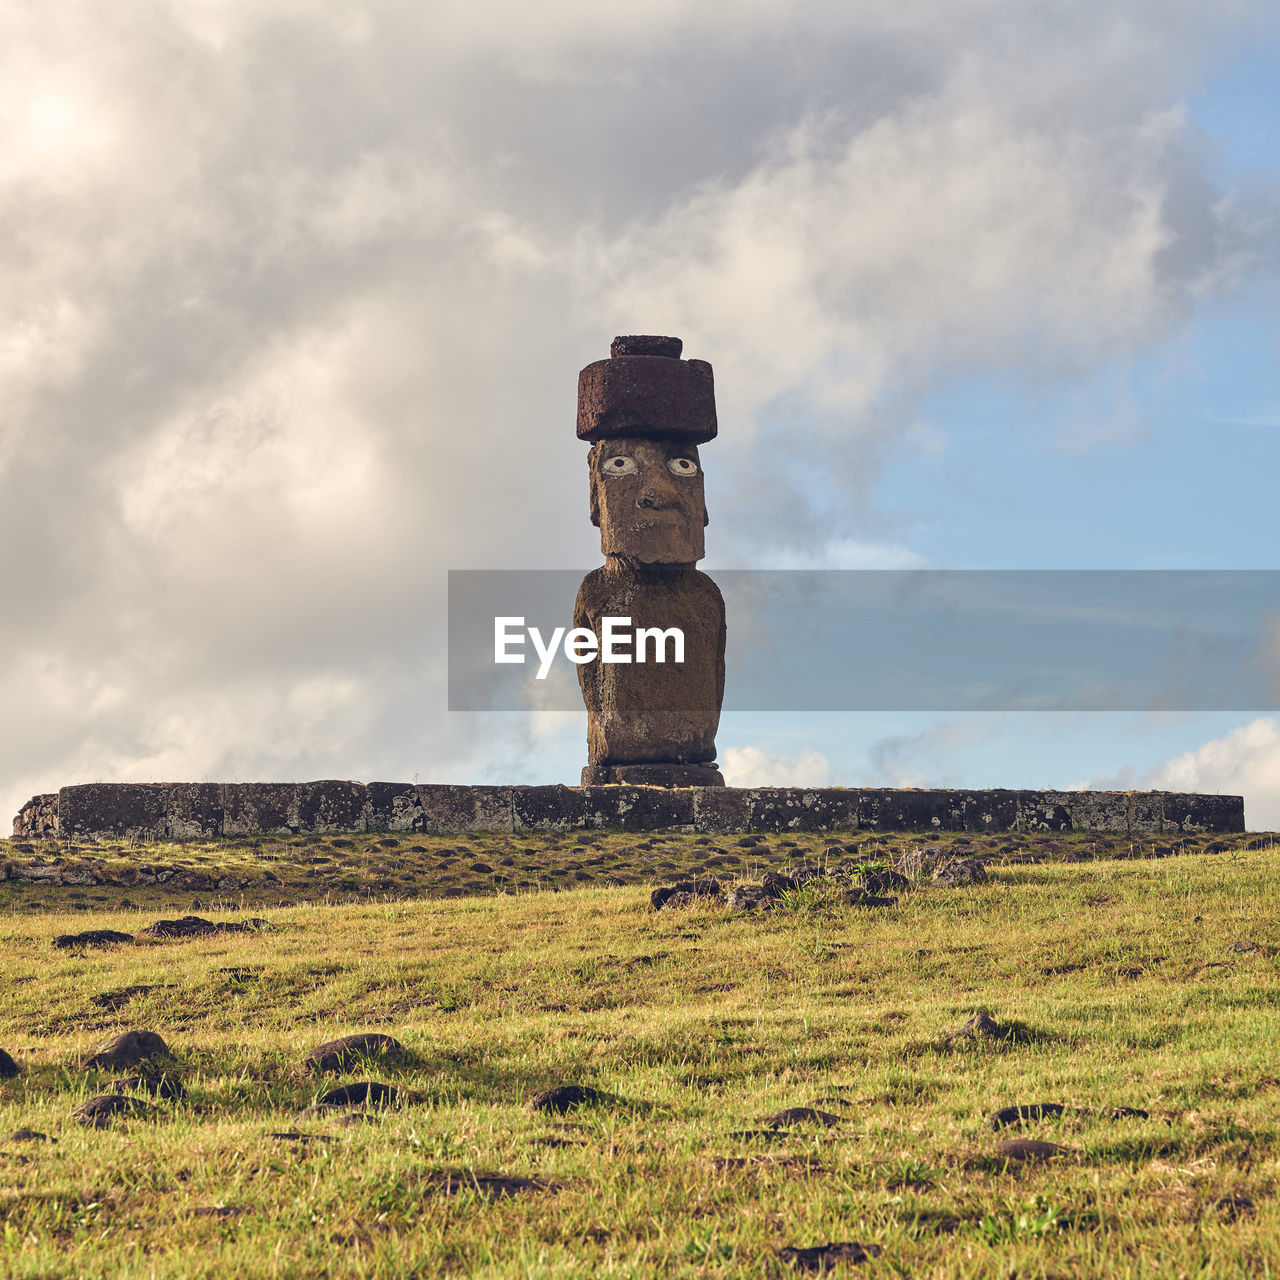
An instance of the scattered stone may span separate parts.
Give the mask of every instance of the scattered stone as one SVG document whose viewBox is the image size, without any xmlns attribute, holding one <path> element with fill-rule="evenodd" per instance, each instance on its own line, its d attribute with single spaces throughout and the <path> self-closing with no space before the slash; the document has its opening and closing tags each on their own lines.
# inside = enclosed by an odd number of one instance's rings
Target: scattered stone
<svg viewBox="0 0 1280 1280">
<path fill-rule="evenodd" d="M 117 1091 L 145 1092 L 151 1096 L 166 1100 L 177 1100 L 185 1095 L 185 1087 L 180 1079 L 167 1075 L 140 1074 L 124 1078 L 113 1083 L 112 1087 Z"/>
<path fill-rule="evenodd" d="M 276 1140 L 305 1142 L 314 1141 L 334 1141 L 332 1137 L 328 1135 L 297 1131 L 281 1131 L 277 1132 L 268 1132 L 265 1136 Z"/>
<path fill-rule="evenodd" d="M 194 915 L 189 915 L 179 919 L 169 920 L 159 920 L 139 931 L 138 937 L 161 938 L 189 938 L 231 933 L 242 933 L 259 932 L 271 928 L 266 919 L 255 918 L 238 922 L 216 922 Z"/>
<path fill-rule="evenodd" d="M 320 1105 L 351 1107 L 357 1105 L 384 1108 L 396 1104 L 400 1092 L 393 1086 L 377 1082 L 359 1082 L 338 1087 L 324 1094 L 319 1100 Z"/>
<path fill-rule="evenodd" d="M 892 869 L 884 868 L 883 869 L 862 871 L 859 876 L 860 887 L 869 895 L 883 896 L 893 891 L 901 891 L 910 888 L 911 882 L 908 877 Z"/>
<path fill-rule="evenodd" d="M 72 1113 L 77 1122 L 87 1127 L 102 1129 L 109 1127 L 116 1117 L 145 1118 L 153 1112 L 152 1106 L 138 1098 L 113 1093 L 94 1096 L 76 1108 Z"/>
<path fill-rule="evenodd" d="M 203 1206 L 194 1208 L 189 1211 L 190 1216 L 214 1218 L 219 1220 L 223 1220 L 251 1212 L 248 1208 L 238 1206 Z"/>
<path fill-rule="evenodd" d="M 353 1109 L 336 1116 L 332 1122 L 336 1125 L 342 1127 L 353 1127 L 363 1124 L 378 1123 L 379 1117 L 376 1113 L 358 1109 Z"/>
<path fill-rule="evenodd" d="M 980 1008 L 958 1028 L 944 1037 L 944 1043 L 950 1046 L 954 1046 L 968 1039 L 985 1039 L 995 1041 L 1018 1041 L 1026 1039 L 1026 1035 L 1016 1027 L 1002 1024 L 996 1021 L 985 1008 Z"/>
<path fill-rule="evenodd" d="M 840 1263 L 861 1264 L 881 1255 L 882 1249 L 880 1245 L 849 1242 L 834 1242 L 805 1248 L 788 1246 L 778 1250 L 779 1259 L 804 1271 L 824 1272 L 833 1268 Z"/>
<path fill-rule="evenodd" d="M 392 1062 L 402 1061 L 409 1056 L 405 1047 L 392 1036 L 381 1033 L 356 1033 L 320 1045 L 304 1055 L 303 1063 L 312 1070 L 339 1073 L 362 1058 L 377 1056 Z"/>
<path fill-rule="evenodd" d="M 692 905 L 697 898 L 719 898 L 722 892 L 720 882 L 712 876 L 701 879 L 679 882 L 675 885 L 656 888 L 651 893 L 650 901 L 654 910 Z"/>
<path fill-rule="evenodd" d="M 172 1057 L 170 1050 L 161 1036 L 155 1032 L 144 1030 L 129 1030 L 115 1037 L 83 1064 L 87 1068 L 124 1068 L 155 1057 Z"/>
<path fill-rule="evenodd" d="M 16 1142 L 29 1141 L 49 1141 L 56 1142 L 56 1139 L 49 1139 L 45 1133 L 25 1128 L 21 1128 L 11 1133 L 8 1138 L 8 1141 Z"/>
<path fill-rule="evenodd" d="M 20 1069 L 12 1057 L 4 1050 L 0 1048 L 0 1079 L 14 1078 L 20 1073 Z"/>
<path fill-rule="evenodd" d="M 1022 1163 L 1030 1163 L 1042 1161 L 1070 1154 L 1070 1149 L 1051 1142 L 1027 1139 L 1015 1139 L 998 1144 L 995 1150 L 997 1157 L 1010 1161 Z"/>
<path fill-rule="evenodd" d="M 430 1171 L 426 1177 L 427 1184 L 436 1190 L 450 1195 L 469 1190 L 491 1199 L 510 1197 L 523 1192 L 552 1191 L 556 1189 L 554 1184 L 545 1180 L 492 1174 L 481 1174 L 466 1170 L 456 1171 Z"/>
<path fill-rule="evenodd" d="M 1112 1109 L 1106 1114 L 1109 1119 L 1118 1120 L 1130 1118 L 1141 1119 L 1149 1119 L 1149 1111 L 1125 1106 L 1121 1106 Z"/>
<path fill-rule="evenodd" d="M 797 1124 L 817 1124 L 827 1127 L 838 1126 L 842 1121 L 842 1117 L 810 1107 L 795 1107 L 785 1109 L 759 1122 L 775 1130 Z"/>
<path fill-rule="evenodd" d="M 1227 950 L 1234 953 L 1241 954 L 1255 954 L 1261 952 L 1261 946 L 1252 940 L 1241 940 L 1232 943 L 1228 946 Z"/>
<path fill-rule="evenodd" d="M 85 947 L 98 947 L 116 945 L 134 941 L 133 935 L 109 929 L 97 929 L 74 934 L 66 934 L 55 937 L 52 942 L 53 947 L 59 949 L 69 949 Z"/>
<path fill-rule="evenodd" d="M 942 864 L 933 871 L 932 882 L 953 887 L 960 887 L 987 882 L 988 876 L 985 867 L 979 859 L 953 859 Z"/>
<path fill-rule="evenodd" d="M 710 1162 L 713 1167 L 723 1170 L 769 1168 L 787 1168 L 803 1174 L 816 1174 L 825 1172 L 826 1168 L 822 1162 L 811 1156 L 780 1156 L 761 1153 L 745 1156 L 727 1156 L 711 1157 Z"/>
<path fill-rule="evenodd" d="M 916 848 L 902 855 L 895 865 L 895 869 L 901 874 L 914 880 L 932 872 L 950 859 L 951 855 L 944 848 Z"/>
<path fill-rule="evenodd" d="M 763 885 L 738 883 L 731 888 L 726 897 L 726 906 L 730 911 L 749 912 L 760 910 L 771 910 L 774 899 L 765 889 Z"/>
<path fill-rule="evenodd" d="M 992 1114 L 989 1119 L 990 1127 L 995 1130 L 1008 1126 L 1038 1121 L 1046 1117 L 1057 1117 L 1062 1115 L 1066 1109 L 1063 1104 L 1047 1103 L 1012 1105 L 1001 1109 Z"/>
<path fill-rule="evenodd" d="M 571 1084 L 558 1086 L 540 1092 L 532 1098 L 529 1105 L 532 1110 L 562 1114 L 580 1106 L 589 1105 L 598 1105 L 608 1100 L 608 1096 L 600 1091 L 590 1086 Z"/>
<path fill-rule="evenodd" d="M 757 1140 L 770 1141 L 780 1140 L 791 1136 L 788 1131 L 772 1129 L 745 1129 L 747 1130 L 732 1131 L 727 1135 L 730 1139 L 738 1141 L 753 1141 Z"/>
</svg>

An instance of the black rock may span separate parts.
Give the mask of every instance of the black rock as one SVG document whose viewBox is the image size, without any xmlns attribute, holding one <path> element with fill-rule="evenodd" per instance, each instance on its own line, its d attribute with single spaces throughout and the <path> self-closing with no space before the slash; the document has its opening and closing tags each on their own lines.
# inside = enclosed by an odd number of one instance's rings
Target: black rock
<svg viewBox="0 0 1280 1280">
<path fill-rule="evenodd" d="M 1027 1163 L 1042 1161 L 1070 1154 L 1069 1149 L 1054 1143 L 1028 1139 L 1015 1139 L 998 1144 L 995 1150 L 997 1157 L 1006 1160 Z"/>
<path fill-rule="evenodd" d="M 864 870 L 859 877 L 859 885 L 867 894 L 881 896 L 896 891 L 900 891 L 910 888 L 911 881 L 904 875 L 891 869 Z"/>
<path fill-rule="evenodd" d="M 392 1036 L 381 1033 L 357 1033 L 319 1045 L 304 1055 L 303 1064 L 314 1070 L 328 1072 L 340 1072 L 361 1059 L 376 1056 L 392 1062 L 404 1060 L 408 1055 L 404 1046 Z"/>
<path fill-rule="evenodd" d="M 393 1086 L 377 1082 L 359 1082 L 338 1087 L 324 1094 L 319 1100 L 320 1105 L 337 1106 L 348 1106 L 359 1105 L 383 1108 L 393 1105 L 398 1099 L 398 1090 Z"/>
<path fill-rule="evenodd" d="M 656 888 L 651 893 L 650 901 L 654 910 L 660 910 L 669 906 L 690 906 L 695 898 L 720 898 L 722 891 L 719 881 L 712 876 L 700 879 L 680 882 L 674 885 Z M 676 902 L 671 901 L 678 895 L 684 895 Z"/>
<path fill-rule="evenodd" d="M 12 1057 L 4 1050 L 0 1048 L 0 1079 L 14 1078 L 19 1075 L 20 1069 Z"/>
<path fill-rule="evenodd" d="M 117 1117 L 144 1118 L 152 1112 L 152 1106 L 140 1099 L 112 1093 L 92 1097 L 73 1110 L 73 1116 L 80 1124 L 94 1128 L 107 1128 Z"/>
<path fill-rule="evenodd" d="M 861 1264 L 880 1255 L 883 1249 L 879 1245 L 850 1242 L 834 1242 L 805 1248 L 788 1246 L 779 1250 L 778 1255 L 781 1260 L 802 1270 L 824 1272 L 841 1263 Z"/>
<path fill-rule="evenodd" d="M 816 1124 L 828 1127 L 838 1126 L 842 1122 L 842 1118 L 831 1113 L 808 1107 L 795 1107 L 785 1109 L 764 1119 L 759 1122 L 775 1130 L 797 1124 Z"/>
<path fill-rule="evenodd" d="M 1013 1105 L 1001 1109 L 992 1114 L 989 1119 L 990 1128 L 998 1130 L 1003 1127 L 1037 1121 L 1047 1117 L 1059 1117 L 1065 1112 L 1064 1104 L 1046 1103 Z"/>
<path fill-rule="evenodd" d="M 145 1030 L 129 1030 L 115 1037 L 102 1049 L 86 1061 L 85 1068 L 122 1068 L 156 1057 L 172 1057 L 170 1050 L 161 1036 L 157 1033 Z"/>
<path fill-rule="evenodd" d="M 30 1141 L 51 1141 L 56 1142 L 56 1139 L 51 1140 L 45 1133 L 24 1128 L 15 1131 L 9 1135 L 8 1140 L 13 1142 Z"/>
<path fill-rule="evenodd" d="M 530 1106 L 531 1110 L 564 1114 L 577 1107 L 587 1105 L 597 1105 L 607 1100 L 607 1095 L 590 1086 L 572 1084 L 558 1086 L 540 1092 L 531 1099 Z"/>
<path fill-rule="evenodd" d="M 60 935 L 54 938 L 52 944 L 56 949 L 70 949 L 86 947 L 98 947 L 116 945 L 135 941 L 133 935 L 109 929 L 87 930 L 77 934 Z"/>
</svg>

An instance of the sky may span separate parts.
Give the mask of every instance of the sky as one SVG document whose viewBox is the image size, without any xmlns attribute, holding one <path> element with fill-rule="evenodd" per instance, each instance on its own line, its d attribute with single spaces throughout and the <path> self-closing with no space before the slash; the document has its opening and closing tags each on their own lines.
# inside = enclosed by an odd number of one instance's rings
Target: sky
<svg viewBox="0 0 1280 1280">
<path fill-rule="evenodd" d="M 449 569 L 593 568 L 600 546 L 588 519 L 585 449 L 574 437 L 576 374 L 620 333 L 672 333 L 715 368 L 721 435 L 702 450 L 710 515 L 704 568 L 1269 569 L 1275 565 L 1274 492 L 1279 457 L 1280 25 L 1270 2 L 1173 0 L 784 0 L 425 4 L 220 0 L 0 3 L 0 812 L 74 781 L 340 778 L 572 784 L 585 760 L 585 716 L 575 712 L 469 713 L 447 711 L 445 590 Z M 726 713 L 717 742 L 731 784 L 1167 787 L 1244 795 L 1251 829 L 1280 829 L 1280 717 L 1264 712 Z"/>
</svg>

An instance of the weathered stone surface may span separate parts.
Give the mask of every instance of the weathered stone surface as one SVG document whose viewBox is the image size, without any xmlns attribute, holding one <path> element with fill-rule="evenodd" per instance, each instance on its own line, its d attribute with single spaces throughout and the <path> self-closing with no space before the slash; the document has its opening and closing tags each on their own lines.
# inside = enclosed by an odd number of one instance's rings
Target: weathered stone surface
<svg viewBox="0 0 1280 1280">
<path fill-rule="evenodd" d="M 840 1263 L 862 1264 L 881 1255 L 882 1247 L 874 1243 L 863 1244 L 855 1242 L 841 1241 L 807 1247 L 786 1246 L 777 1252 L 780 1260 L 801 1270 L 825 1273 L 836 1268 Z"/>
<path fill-rule="evenodd" d="M 592 442 L 624 436 L 659 434 L 697 444 L 713 440 L 717 433 L 713 372 L 710 364 L 701 360 L 683 360 L 657 351 L 655 341 L 675 344 L 679 339 L 645 339 L 644 354 L 618 354 L 588 365 L 579 372 L 577 437 Z M 634 339 L 615 339 L 621 353 L 627 346 L 637 350 Z"/>
<path fill-rule="evenodd" d="M 296 783 L 249 783 L 245 784 L 224 784 L 222 788 L 222 800 L 224 811 L 223 835 L 288 834 L 298 831 L 298 821 L 296 807 Z"/>
<path fill-rule="evenodd" d="M 652 908 L 656 910 L 691 905 L 696 899 L 718 899 L 722 893 L 720 882 L 712 876 L 702 879 L 678 882 L 674 885 L 656 888 L 652 891 L 650 899 Z"/>
<path fill-rule="evenodd" d="M 586 765 L 581 774 L 583 786 L 619 784 L 658 787 L 724 787 L 724 776 L 714 764 L 647 763 L 649 764 Z"/>
<path fill-rule="evenodd" d="M 0 1048 L 0 1079 L 14 1078 L 20 1073 L 20 1069 L 14 1059 L 4 1050 Z"/>
<path fill-rule="evenodd" d="M 71 949 L 89 947 L 111 946 L 134 941 L 133 935 L 109 929 L 87 930 L 77 934 L 59 935 L 52 940 L 53 947 L 59 949 Z"/>
<path fill-rule="evenodd" d="M 781 1129 L 800 1124 L 834 1128 L 843 1122 L 840 1116 L 813 1108 L 801 1106 L 784 1109 L 764 1119 L 760 1123 L 772 1129 Z"/>
<path fill-rule="evenodd" d="M 730 911 L 745 912 L 771 909 L 775 899 L 763 886 L 745 883 L 738 883 L 731 887 L 726 896 L 725 905 Z"/>
<path fill-rule="evenodd" d="M 169 839 L 183 841 L 206 839 L 222 834 L 224 827 L 223 787 L 216 783 L 175 784 L 168 787 L 165 802 L 166 833 Z"/>
<path fill-rule="evenodd" d="M 345 1085 L 326 1092 L 319 1100 L 320 1105 L 349 1107 L 358 1105 L 379 1108 L 389 1107 L 397 1103 L 400 1094 L 395 1086 L 382 1083 L 365 1081 Z"/>
<path fill-rule="evenodd" d="M 676 337 L 649 335 L 619 335 L 612 340 L 610 351 L 610 356 L 614 358 L 628 356 L 660 356 L 679 360 L 684 346 L 682 340 Z"/>
<path fill-rule="evenodd" d="M 455 833 L 478 832 L 495 832 L 510 833 L 514 831 L 513 788 L 496 786 L 460 786 L 437 784 L 420 784 L 417 788 L 423 816 L 422 830 L 426 832 Z"/>
<path fill-rule="evenodd" d="M 1064 1105 L 1059 1103 L 1043 1103 L 1012 1105 L 998 1110 L 989 1117 L 989 1124 L 992 1129 L 998 1130 L 1005 1127 L 1038 1121 L 1047 1117 L 1053 1118 L 1060 1117 L 1066 1109 Z"/>
<path fill-rule="evenodd" d="M 931 878 L 934 883 L 955 887 L 960 887 L 987 882 L 988 876 L 982 861 L 976 859 L 951 859 L 945 862 L 934 870 Z"/>
<path fill-rule="evenodd" d="M 295 796 L 297 830 L 319 833 L 356 832 L 365 831 L 367 795 L 365 784 L 348 781 L 330 780 L 297 784 Z"/>
<path fill-rule="evenodd" d="M 129 1030 L 113 1038 L 100 1050 L 84 1062 L 85 1068 L 125 1068 L 156 1057 L 171 1057 L 170 1051 L 164 1040 L 158 1033 L 147 1030 Z"/>
<path fill-rule="evenodd" d="M 411 832 L 423 830 L 423 813 L 418 788 L 411 784 L 372 782 L 366 786 L 366 804 L 365 828 L 369 831 Z"/>
<path fill-rule="evenodd" d="M 895 869 L 906 878 L 919 878 L 932 873 L 949 860 L 951 856 L 948 850 L 943 847 L 922 847 L 909 851 L 901 856 L 895 865 Z"/>
<path fill-rule="evenodd" d="M 1194 795 L 1162 793 L 1164 831 L 1188 834 L 1202 832 L 1240 832 L 1244 830 L 1243 804 L 1239 797 L 1220 795 Z"/>
<path fill-rule="evenodd" d="M 88 784 L 64 787 L 58 792 L 59 835 L 64 839 L 110 836 L 129 841 L 162 840 L 167 833 L 166 807 L 168 788 L 165 784 Z"/>
<path fill-rule="evenodd" d="M 408 1055 L 404 1046 L 392 1036 L 382 1033 L 355 1033 L 320 1045 L 308 1052 L 303 1059 L 303 1064 L 313 1070 L 325 1072 L 339 1072 L 366 1058 L 377 1057 L 393 1062 L 404 1060 Z"/>
<path fill-rule="evenodd" d="M 538 1093 L 530 1100 L 530 1108 L 535 1111 L 563 1114 L 580 1106 L 589 1105 L 597 1105 L 607 1100 L 607 1095 L 591 1086 L 575 1084 L 558 1085 Z"/>
<path fill-rule="evenodd" d="M 998 803 L 987 801 L 988 793 L 910 791 L 902 804 L 888 805 L 885 792 L 832 789 L 686 787 L 615 785 L 583 787 L 481 787 L 376 783 L 363 787 L 365 799 L 355 830 L 428 831 L 450 833 L 620 828 L 630 830 L 673 828 L 720 836 L 742 832 L 851 831 L 864 819 L 883 829 L 958 830 L 977 812 L 980 819 L 1003 814 L 1012 830 L 1092 830 L 1095 819 L 1111 831 L 1122 830 L 1117 814 L 1124 811 L 1130 834 L 1233 832 L 1244 830 L 1243 800 L 1239 797 L 1161 794 L 1095 793 L 1102 799 L 1080 800 L 1082 793 L 996 793 Z M 149 787 L 110 784 L 65 788 L 77 839 L 97 841 L 152 838 L 176 838 L 175 831 L 213 832 L 220 820 L 226 835 L 264 835 L 306 830 L 300 798 L 309 787 L 344 787 L 349 815 L 361 784 L 332 784 L 178 784 Z M 0 878 L 59 884 L 101 883 L 103 868 L 59 858 L 0 862 Z M 204 873 L 157 866 L 131 868 L 111 875 L 135 876 L 138 883 L 163 883 L 167 876 L 180 874 L 187 888 L 213 889 L 217 881 Z M 335 811 L 319 802 L 306 813 L 329 831 Z M 1019 796 L 1016 810 L 999 797 Z"/>
<path fill-rule="evenodd" d="M 682 789 L 670 790 L 662 788 L 611 786 L 598 788 L 581 788 L 590 819 L 587 825 L 598 828 L 614 828 L 629 831 L 645 831 L 659 829 L 687 830 L 692 828 L 697 789 Z"/>
<path fill-rule="evenodd" d="M 90 1098 L 75 1108 L 72 1114 L 77 1122 L 87 1127 L 102 1129 L 109 1127 L 117 1118 L 145 1118 L 153 1112 L 152 1106 L 139 1098 L 118 1094 L 102 1094 Z"/>
<path fill-rule="evenodd" d="M 715 761 L 715 741 L 724 686 L 725 623 L 723 597 L 713 581 L 690 565 L 655 567 L 625 563 L 611 556 L 603 567 L 587 575 L 580 588 L 574 610 L 574 626 L 601 636 L 605 617 L 630 617 L 633 636 L 640 628 L 678 628 L 684 634 L 684 662 L 676 663 L 668 645 L 668 661 L 653 662 L 654 646 L 649 644 L 646 663 L 608 663 L 598 660 L 579 665 L 577 669 L 588 717 L 588 765 L 697 764 Z"/>
<path fill-rule="evenodd" d="M 231 933 L 259 932 L 271 928 L 267 919 L 255 918 L 231 922 L 216 922 L 197 916 L 189 915 L 178 919 L 159 920 L 139 931 L 138 937 L 157 938 L 191 938 Z"/>
<path fill-rule="evenodd" d="M 751 791 L 744 788 L 710 788 L 696 790 L 693 794 L 693 826 L 698 833 L 710 835 L 723 835 L 748 831 Z"/>
<path fill-rule="evenodd" d="M 15 838 L 42 839 L 56 838 L 59 833 L 58 815 L 59 809 L 59 796 L 54 793 L 35 796 L 24 805 L 14 819 L 12 833 Z"/>
<path fill-rule="evenodd" d="M 970 1039 L 981 1039 L 998 1040 L 1007 1038 L 1007 1029 L 994 1019 L 987 1009 L 978 1009 L 972 1016 L 944 1038 L 947 1045 L 956 1045 Z"/>
<path fill-rule="evenodd" d="M 585 790 L 560 785 L 513 788 L 512 798 L 514 831 L 519 834 L 528 831 L 567 831 L 594 825 L 591 798 Z"/>
<path fill-rule="evenodd" d="M 1039 1162 L 1065 1156 L 1071 1154 L 1069 1149 L 1056 1143 L 1029 1139 L 1014 1139 L 997 1144 L 995 1151 L 997 1157 L 1013 1162 L 1024 1163 Z"/>
</svg>

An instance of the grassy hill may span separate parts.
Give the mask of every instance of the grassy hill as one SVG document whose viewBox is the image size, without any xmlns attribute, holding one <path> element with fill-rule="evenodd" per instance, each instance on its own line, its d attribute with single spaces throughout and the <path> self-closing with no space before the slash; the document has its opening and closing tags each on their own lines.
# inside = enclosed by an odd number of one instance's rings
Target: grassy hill
<svg viewBox="0 0 1280 1280">
<path fill-rule="evenodd" d="M 833 1274 L 885 1277 L 1268 1276 L 1280 1273 L 1277 849 L 1269 837 L 1142 846 L 1093 838 L 960 837 L 960 852 L 989 852 L 989 882 L 959 889 L 921 881 L 887 909 L 855 909 L 836 893 L 806 887 L 765 915 L 733 915 L 716 905 L 652 912 L 647 887 L 694 870 L 741 877 L 823 853 L 823 839 L 771 837 L 752 845 L 660 834 L 557 840 L 348 839 L 58 851 L 64 866 L 98 866 L 98 883 L 58 887 L 9 879 L 0 887 L 1 1043 L 21 1072 L 0 1083 L 0 1273 L 17 1276 L 711 1276 L 812 1274 L 814 1245 L 849 1243 Z M 180 1080 L 184 1093 L 172 1101 L 129 1090 L 147 1109 L 92 1129 L 72 1118 L 77 1105 L 139 1072 Z M 302 1060 L 320 1042 L 362 1030 L 390 1034 L 406 1051 L 319 1074 Z M 349 1124 L 346 1108 L 298 1117 L 329 1089 L 356 1081 L 394 1085 L 398 1104 Z M 85 1065 L 92 1052 L 127 1028 L 159 1032 L 172 1054 L 120 1070 Z M 143 926 L 198 904 L 206 919 L 235 924 L 251 913 L 270 927 L 187 939 L 138 936 Z M 599 1096 L 562 1114 L 530 1109 L 536 1093 L 563 1084 L 590 1086 Z M 107 927 L 136 937 L 113 947 L 54 949 L 56 935 Z M 1064 1110 L 994 1130 L 988 1118 L 1004 1107 L 1050 1103 Z M 918 837 L 855 839 L 860 855 L 892 857 Z M 54 849 L 9 846 L 15 863 L 51 863 Z M 1057 1144 L 1047 1159 L 1005 1147 L 1013 1138 Z M 953 1037 L 979 1008 L 991 1014 L 985 1031 Z"/>
</svg>

